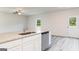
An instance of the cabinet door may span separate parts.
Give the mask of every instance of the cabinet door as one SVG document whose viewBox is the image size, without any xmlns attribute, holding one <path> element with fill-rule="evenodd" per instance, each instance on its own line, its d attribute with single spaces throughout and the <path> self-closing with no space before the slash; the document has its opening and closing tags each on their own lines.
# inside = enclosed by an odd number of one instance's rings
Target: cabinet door
<svg viewBox="0 0 79 59">
<path fill-rule="evenodd" d="M 34 49 L 33 44 L 29 44 L 29 45 L 25 43 L 24 45 L 23 43 L 23 51 L 34 51 Z"/>
<path fill-rule="evenodd" d="M 27 37 L 23 39 L 23 51 L 33 51 L 34 50 L 34 46 L 33 39 L 32 37 Z"/>
<path fill-rule="evenodd" d="M 8 49 L 8 51 L 22 51 L 22 45 L 19 45 Z"/>
<path fill-rule="evenodd" d="M 36 34 L 38 35 L 32 35 L 34 36 L 27 37 L 23 39 L 23 51 L 40 51 L 41 49 L 41 34 Z"/>
<path fill-rule="evenodd" d="M 41 34 L 39 34 L 35 36 L 34 39 L 34 51 L 41 51 Z"/>
<path fill-rule="evenodd" d="M 5 48 L 9 51 L 10 50 L 11 52 L 11 49 L 16 49 L 12 47 L 21 46 L 22 46 L 22 39 L 17 39 L 19 40 L 16 40 L 8 42 L 1 44 L 0 43 L 0 48 Z M 21 49 L 23 49 L 19 47 L 18 50 Z"/>
</svg>

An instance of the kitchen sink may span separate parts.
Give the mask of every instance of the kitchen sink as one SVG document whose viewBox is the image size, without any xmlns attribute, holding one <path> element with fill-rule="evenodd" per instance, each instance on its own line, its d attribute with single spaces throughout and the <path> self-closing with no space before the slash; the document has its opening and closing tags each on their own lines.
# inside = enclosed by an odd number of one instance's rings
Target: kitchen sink
<svg viewBox="0 0 79 59">
<path fill-rule="evenodd" d="M 25 35 L 34 33 L 36 32 L 27 32 L 23 33 L 19 33 L 19 35 Z"/>
</svg>

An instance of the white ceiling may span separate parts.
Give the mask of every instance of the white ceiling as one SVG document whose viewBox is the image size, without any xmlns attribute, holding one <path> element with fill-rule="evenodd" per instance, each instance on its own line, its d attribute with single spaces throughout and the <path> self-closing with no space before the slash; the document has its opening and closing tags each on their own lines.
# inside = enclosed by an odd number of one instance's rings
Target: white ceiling
<svg viewBox="0 0 79 59">
<path fill-rule="evenodd" d="M 0 7 L 0 12 L 11 13 L 15 12 L 17 9 L 22 9 L 23 11 L 23 15 L 27 15 L 26 16 L 30 15 L 34 15 L 42 13 L 44 13 L 52 11 L 54 11 L 52 12 L 62 10 L 71 9 L 73 7 Z"/>
</svg>

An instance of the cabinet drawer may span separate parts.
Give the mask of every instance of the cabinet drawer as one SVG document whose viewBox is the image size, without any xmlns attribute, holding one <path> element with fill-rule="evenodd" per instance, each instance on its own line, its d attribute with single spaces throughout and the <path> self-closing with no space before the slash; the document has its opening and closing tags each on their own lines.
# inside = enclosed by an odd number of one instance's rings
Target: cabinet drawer
<svg viewBox="0 0 79 59">
<path fill-rule="evenodd" d="M 41 34 L 36 34 L 38 35 L 34 35 L 29 37 L 23 38 L 23 43 L 26 42 L 30 42 L 28 41 L 39 39 L 39 38 Z"/>
<path fill-rule="evenodd" d="M 33 45 L 34 44 L 34 40 L 30 40 L 22 43 L 24 44 L 22 45 L 26 45 L 27 46 L 31 44 Z"/>
<path fill-rule="evenodd" d="M 21 41 L 23 40 L 19 39 L 17 40 L 16 40 L 8 42 L 1 44 L 0 43 L 0 48 L 11 48 L 20 44 L 22 44 Z"/>
<path fill-rule="evenodd" d="M 28 42 L 33 40 L 33 38 L 31 37 L 26 37 L 22 39 L 24 44 L 25 43 L 27 42 L 28 44 Z"/>
</svg>

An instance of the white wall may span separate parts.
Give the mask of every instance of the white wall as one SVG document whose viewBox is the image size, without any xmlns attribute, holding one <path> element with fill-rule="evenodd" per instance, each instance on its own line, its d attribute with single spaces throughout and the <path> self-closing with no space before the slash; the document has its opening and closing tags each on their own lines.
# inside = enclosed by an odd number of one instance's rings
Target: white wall
<svg viewBox="0 0 79 59">
<path fill-rule="evenodd" d="M 43 26 L 42 29 L 46 30 L 45 29 L 49 29 L 52 32 L 52 35 L 60 35 L 60 36 L 74 36 L 74 37 L 79 37 L 79 34 L 78 33 L 79 33 L 79 27 L 77 28 L 74 31 L 72 30 L 72 33 L 71 33 L 71 31 L 70 32 L 68 27 L 68 18 L 69 16 L 76 16 L 79 17 L 79 8 L 75 8 L 76 9 L 62 10 L 62 11 L 50 12 L 50 13 L 40 14 L 41 15 L 31 16 L 29 17 L 29 23 L 28 24 L 29 24 L 29 29 L 31 27 L 32 28 L 33 27 L 33 29 L 35 29 L 34 26 L 35 25 L 34 22 L 35 22 L 36 18 L 41 18 L 43 22 Z M 71 35 L 72 34 L 72 35 Z"/>
<path fill-rule="evenodd" d="M 9 32 L 11 32 L 22 31 L 24 26 L 25 26 L 26 29 L 27 27 L 27 23 L 28 17 L 27 16 L 15 15 L 16 14 L 3 13 L 0 12 L 0 33 Z"/>
</svg>

